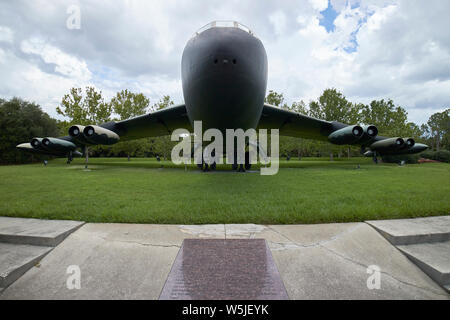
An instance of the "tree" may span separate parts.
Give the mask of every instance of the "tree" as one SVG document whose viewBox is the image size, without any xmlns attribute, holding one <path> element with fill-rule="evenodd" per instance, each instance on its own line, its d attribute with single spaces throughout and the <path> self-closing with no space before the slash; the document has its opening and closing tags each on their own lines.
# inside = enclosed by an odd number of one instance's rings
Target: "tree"
<svg viewBox="0 0 450 320">
<path fill-rule="evenodd" d="M 323 94 L 318 99 L 318 101 L 312 101 L 309 105 L 309 115 L 316 118 L 331 121 L 337 121 L 349 124 L 357 124 L 360 120 L 360 111 L 361 105 L 352 103 L 345 98 L 345 96 L 334 88 L 324 90 Z M 327 149 L 330 155 L 330 159 L 333 160 L 333 154 L 337 153 L 340 158 L 343 148 L 329 143 L 318 142 L 318 145 L 322 145 L 323 149 Z M 350 147 L 347 147 L 348 156 L 350 156 Z"/>
<path fill-rule="evenodd" d="M 291 106 L 284 102 L 284 96 L 282 93 L 278 93 L 272 90 L 270 90 L 268 95 L 266 96 L 265 101 L 266 103 L 291 111 L 303 114 L 307 114 L 306 104 L 302 101 L 297 102 L 293 102 Z M 290 157 L 293 152 L 301 159 L 301 151 L 305 140 L 297 137 L 279 136 L 279 150 L 281 156 Z"/>
<path fill-rule="evenodd" d="M 72 88 L 69 93 L 64 96 L 61 102 L 61 105 L 56 108 L 57 113 L 65 117 L 69 118 L 69 124 L 75 124 L 85 125 L 94 124 L 100 124 L 111 120 L 112 109 L 111 104 L 105 102 L 100 91 L 96 91 L 94 87 L 86 87 L 84 96 L 81 88 Z"/>
<path fill-rule="evenodd" d="M 362 113 L 362 121 L 363 123 L 377 126 L 380 135 L 391 136 L 406 136 L 410 127 L 408 127 L 407 116 L 406 110 L 399 106 L 395 106 L 394 102 L 390 99 L 386 101 L 383 99 L 378 101 L 374 100 L 368 105 L 364 106 Z"/>
<path fill-rule="evenodd" d="M 119 92 L 110 100 L 111 109 L 119 116 L 119 120 L 124 120 L 141 115 L 145 114 L 149 105 L 150 100 L 141 93 L 135 93 L 131 92 L 126 89 Z M 138 149 L 141 148 L 147 139 L 139 139 L 130 141 L 120 142 L 116 144 L 111 148 L 111 152 L 115 153 L 119 153 L 123 152 L 127 154 L 129 161 L 131 154 L 135 154 Z"/>
<path fill-rule="evenodd" d="M 59 132 L 56 120 L 49 117 L 47 113 L 43 112 L 40 106 L 34 103 L 28 102 L 18 98 L 13 98 L 8 101 L 0 99 L 0 163 L 21 163 L 29 161 L 33 158 L 31 155 L 22 151 L 17 150 L 14 146 L 24 142 L 30 141 L 32 137 L 38 137 L 57 136 Z"/>
<path fill-rule="evenodd" d="M 123 120 L 145 114 L 149 105 L 150 100 L 141 93 L 132 93 L 126 89 L 119 92 L 112 98 L 110 103 L 112 109 L 114 113 L 118 115 L 120 120 Z"/>
<path fill-rule="evenodd" d="M 440 113 L 439 112 L 432 115 L 427 122 L 425 129 L 429 134 L 431 138 L 434 143 L 436 151 L 440 150 L 441 146 L 450 150 L 450 145 L 449 147 L 450 139 L 450 108 Z"/>
<path fill-rule="evenodd" d="M 339 92 L 334 88 L 324 90 L 323 94 L 319 97 L 318 101 L 312 101 L 309 106 L 309 115 L 316 118 L 325 120 L 330 121 L 337 121 L 350 124 L 355 124 L 359 122 L 359 109 L 360 105 L 354 104 L 348 101 L 342 93 Z"/>
<path fill-rule="evenodd" d="M 287 104 L 283 104 L 284 100 L 284 98 L 283 94 L 278 93 L 272 90 L 270 90 L 268 95 L 266 96 L 265 101 L 267 103 L 271 105 L 272 105 L 283 108 L 283 107 L 287 107 Z"/>
<path fill-rule="evenodd" d="M 155 153 L 163 156 L 164 160 L 169 159 L 171 155 L 171 151 L 176 142 L 171 141 L 171 135 L 163 136 L 152 138 L 150 140 L 152 148 Z M 154 104 L 151 108 L 152 111 L 160 110 L 174 104 L 168 95 L 163 97 L 160 101 Z"/>
</svg>

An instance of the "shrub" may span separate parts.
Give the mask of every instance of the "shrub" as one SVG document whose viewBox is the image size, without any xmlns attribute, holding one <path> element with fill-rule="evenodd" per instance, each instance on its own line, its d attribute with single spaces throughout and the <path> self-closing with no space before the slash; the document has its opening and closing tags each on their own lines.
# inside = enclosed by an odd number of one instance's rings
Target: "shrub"
<svg viewBox="0 0 450 320">
<path fill-rule="evenodd" d="M 418 159 L 421 157 L 417 154 L 405 154 L 401 155 L 383 155 L 382 158 L 383 162 L 388 163 L 400 163 L 401 161 L 405 161 L 406 163 L 413 164 L 418 163 Z"/>
<path fill-rule="evenodd" d="M 438 161 L 443 162 L 449 163 L 450 161 L 450 151 L 446 150 L 442 150 L 440 151 L 426 151 L 420 154 L 420 156 L 424 158 Z"/>
</svg>

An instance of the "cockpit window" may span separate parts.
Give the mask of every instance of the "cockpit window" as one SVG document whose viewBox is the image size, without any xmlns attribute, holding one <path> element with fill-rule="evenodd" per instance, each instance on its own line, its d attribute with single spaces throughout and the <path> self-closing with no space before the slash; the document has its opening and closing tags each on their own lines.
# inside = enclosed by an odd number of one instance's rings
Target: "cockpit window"
<svg viewBox="0 0 450 320">
<path fill-rule="evenodd" d="M 209 29 L 219 27 L 225 28 L 223 27 L 230 28 L 237 28 L 242 30 L 256 37 L 254 33 L 246 26 L 236 21 L 213 21 L 204 26 L 197 31 L 193 36 L 194 37 Z"/>
</svg>

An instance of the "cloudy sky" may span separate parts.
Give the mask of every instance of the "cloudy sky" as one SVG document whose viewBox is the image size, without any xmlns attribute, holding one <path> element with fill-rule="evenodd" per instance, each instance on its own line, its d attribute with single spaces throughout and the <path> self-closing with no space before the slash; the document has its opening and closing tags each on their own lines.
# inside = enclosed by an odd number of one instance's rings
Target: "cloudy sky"
<svg viewBox="0 0 450 320">
<path fill-rule="evenodd" d="M 181 54 L 186 43 L 196 30 L 214 20 L 236 20 L 246 25 L 262 40 L 267 52 L 269 64 L 268 88 L 283 93 L 288 102 L 299 100 L 309 101 L 318 97 L 326 87 L 336 87 L 351 101 L 367 103 L 374 99 L 390 98 L 407 110 L 411 121 L 422 124 L 433 113 L 450 107 L 450 23 L 448 19 L 450 1 L 444 0 L 276 0 L 229 0 L 225 1 L 205 0 L 97 1 L 1 0 L 0 5 L 0 97 L 7 98 L 17 96 L 39 103 L 47 113 L 56 117 L 55 108 L 71 87 L 93 85 L 109 99 L 115 92 L 125 89 L 145 93 L 153 103 L 168 93 L 177 104 L 183 102 L 180 75 Z M 72 15 L 74 7 L 80 9 L 80 29 L 67 28 L 77 24 Z"/>
</svg>

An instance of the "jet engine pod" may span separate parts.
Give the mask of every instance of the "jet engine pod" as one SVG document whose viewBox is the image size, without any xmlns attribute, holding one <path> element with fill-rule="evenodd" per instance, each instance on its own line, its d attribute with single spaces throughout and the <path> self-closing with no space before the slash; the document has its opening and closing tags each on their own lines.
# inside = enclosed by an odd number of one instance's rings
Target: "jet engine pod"
<svg viewBox="0 0 450 320">
<path fill-rule="evenodd" d="M 415 140 L 412 138 L 404 138 L 405 143 L 406 141 L 405 145 L 407 148 L 411 148 L 414 147 L 415 143 Z"/>
<path fill-rule="evenodd" d="M 85 127 L 81 125 L 74 125 L 69 128 L 69 135 L 77 141 L 83 144 L 91 144 L 85 137 L 83 134 L 83 131 Z"/>
<path fill-rule="evenodd" d="M 413 147 L 409 148 L 407 151 L 408 154 L 414 154 L 419 153 L 424 151 L 428 148 L 430 148 L 427 145 L 419 143 L 415 143 Z"/>
<path fill-rule="evenodd" d="M 361 137 L 362 137 L 364 133 L 362 127 L 358 126 L 359 125 L 356 125 L 352 126 L 348 126 L 333 132 L 328 136 L 328 140 L 332 143 L 340 145 L 347 144 L 353 144 L 359 141 Z"/>
<path fill-rule="evenodd" d="M 61 139 L 48 137 L 43 139 L 42 140 L 42 144 L 44 148 L 51 151 L 66 152 L 74 151 L 77 147 L 75 144 L 69 141 Z"/>
<path fill-rule="evenodd" d="M 378 130 L 376 126 L 370 125 L 368 125 L 363 127 L 364 134 L 359 143 L 366 143 L 372 141 L 378 134 Z"/>
<path fill-rule="evenodd" d="M 37 150 L 42 149 L 42 138 L 33 138 L 30 143 L 33 148 Z"/>
<path fill-rule="evenodd" d="M 394 151 L 402 149 L 404 147 L 405 143 L 404 139 L 397 137 L 393 137 L 395 138 L 390 138 L 382 140 L 377 141 L 371 144 L 370 147 L 371 150 L 382 151 Z"/>
<path fill-rule="evenodd" d="M 111 145 L 117 143 L 120 139 L 119 135 L 118 135 L 114 132 L 105 128 L 93 125 L 89 125 L 84 128 L 83 132 L 86 139 L 92 143 L 96 144 Z"/>
</svg>

